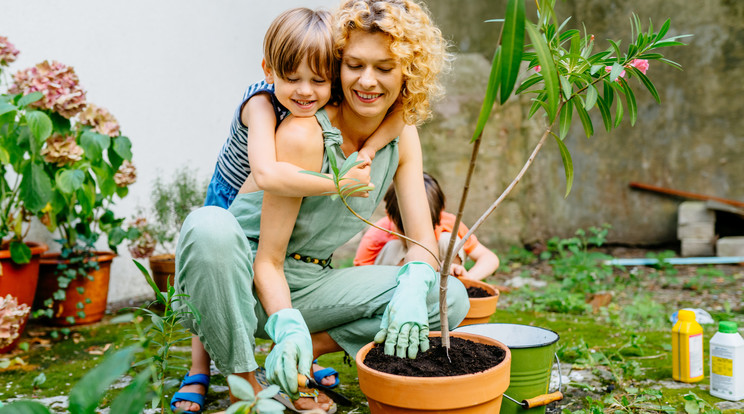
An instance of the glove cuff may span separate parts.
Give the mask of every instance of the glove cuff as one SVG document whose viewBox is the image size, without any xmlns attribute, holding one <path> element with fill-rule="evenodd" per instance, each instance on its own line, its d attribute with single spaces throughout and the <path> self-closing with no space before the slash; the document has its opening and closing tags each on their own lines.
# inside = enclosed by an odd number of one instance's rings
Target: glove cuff
<svg viewBox="0 0 744 414">
<path fill-rule="evenodd" d="M 434 284 L 437 273 L 435 269 L 428 263 L 421 261 L 413 261 L 407 263 L 401 267 L 396 277 L 396 280 L 399 284 L 409 282 L 416 282 L 425 283 L 429 288 Z"/>
<path fill-rule="evenodd" d="M 269 317 L 264 327 L 264 330 L 275 343 L 279 343 L 283 339 L 285 335 L 298 330 L 299 329 L 309 332 L 309 330 L 300 311 L 293 308 L 285 308 L 276 312 Z"/>
</svg>

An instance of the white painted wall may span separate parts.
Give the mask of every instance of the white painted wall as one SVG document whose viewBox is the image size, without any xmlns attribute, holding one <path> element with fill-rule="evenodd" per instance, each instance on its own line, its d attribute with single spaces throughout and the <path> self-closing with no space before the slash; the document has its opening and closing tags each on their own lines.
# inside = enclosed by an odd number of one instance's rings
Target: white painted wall
<svg viewBox="0 0 744 414">
<path fill-rule="evenodd" d="M 340 0 L 281 0 L 277 1 L 227 0 L 196 1 L 192 0 L 26 0 L 22 1 L 0 0 L 0 36 L 6 36 L 21 52 L 17 61 L 11 65 L 11 73 L 46 60 L 56 60 L 74 67 L 90 101 L 111 111 L 121 124 L 122 133 L 131 139 L 135 165 L 138 169 L 138 182 L 131 187 L 130 194 L 114 208 L 119 216 L 132 217 L 137 206 L 148 206 L 151 182 L 157 174 L 169 175 L 185 163 L 205 177 L 211 176 L 217 154 L 227 136 L 230 119 L 247 85 L 261 78 L 260 63 L 264 33 L 273 18 L 284 9 L 300 6 L 333 10 Z M 131 261 L 126 246 L 122 245 L 112 268 L 109 303 L 146 295 L 150 290 Z M 44 227 L 35 226 L 31 240 L 46 238 Z"/>
</svg>

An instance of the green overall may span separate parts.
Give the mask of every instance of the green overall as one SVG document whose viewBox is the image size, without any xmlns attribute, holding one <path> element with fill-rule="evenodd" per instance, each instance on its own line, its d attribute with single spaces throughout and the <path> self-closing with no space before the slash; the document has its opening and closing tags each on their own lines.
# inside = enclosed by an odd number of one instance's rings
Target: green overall
<svg viewBox="0 0 744 414">
<path fill-rule="evenodd" d="M 253 256 L 257 248 L 263 191 L 238 195 L 228 211 L 217 207 L 203 207 L 189 215 L 182 228 L 177 252 L 176 287 L 178 292 L 189 295 L 188 299 L 201 313 L 201 323 L 190 320 L 183 325 L 199 337 L 218 368 L 224 374 L 254 371 L 258 366 L 254 358 L 255 337 L 269 339 L 263 328 L 268 317 L 253 291 Z M 311 333 L 325 331 L 348 353 L 354 356 L 360 348 L 371 341 L 380 328 L 381 317 L 396 286 L 396 276 L 400 268 L 395 266 L 368 266 L 340 269 L 295 259 L 294 254 L 321 259 L 329 258 L 334 251 L 367 225 L 352 215 L 340 201 L 326 196 L 304 197 L 289 243 L 284 268 L 293 306 L 301 312 Z M 348 198 L 349 203 L 362 217 L 369 217 L 382 199 L 394 176 L 398 162 L 398 140 L 396 139 L 376 153 L 371 169 L 371 179 L 375 187 L 368 198 Z M 466 289 L 457 279 L 450 276 L 448 294 L 450 326 L 455 327 L 464 319 L 469 307 Z M 342 140 L 339 130 L 332 126 L 324 110 L 319 110 L 315 115 L 322 128 L 326 151 L 333 151 L 340 165 L 346 158 L 340 147 Z M 439 330 L 438 299 L 438 280 L 427 295 L 430 329 Z M 330 173 L 330 165 L 325 151 L 321 172 Z"/>
</svg>

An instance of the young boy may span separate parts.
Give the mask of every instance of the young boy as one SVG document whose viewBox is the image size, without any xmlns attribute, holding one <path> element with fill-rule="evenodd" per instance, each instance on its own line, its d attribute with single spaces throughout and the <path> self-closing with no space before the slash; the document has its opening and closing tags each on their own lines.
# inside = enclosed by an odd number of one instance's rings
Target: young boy
<svg viewBox="0 0 744 414">
<path fill-rule="evenodd" d="M 300 172 L 300 168 L 288 163 L 276 161 L 275 128 L 289 113 L 298 117 L 311 117 L 332 98 L 332 86 L 338 75 L 338 64 L 334 55 L 333 33 L 330 13 L 300 7 L 283 12 L 271 24 L 264 38 L 264 57 L 261 63 L 266 79 L 247 88 L 231 122 L 230 135 L 220 151 L 213 177 L 208 187 L 205 204 L 228 208 L 249 175 L 262 190 L 286 196 L 316 196 L 336 191 L 333 181 Z M 200 413 L 204 408 L 204 397 L 209 385 L 210 359 L 198 337 L 192 338 L 192 366 L 171 402 L 172 410 L 183 409 L 185 413 Z M 369 181 L 369 166 L 376 152 L 398 136 L 405 124 L 399 112 L 391 111 L 383 123 L 358 152 L 358 159 L 364 161 L 344 176 L 350 184 L 357 183 L 373 186 Z M 330 387 L 338 384 L 338 373 L 331 368 L 314 372 L 317 380 Z M 360 192 L 353 196 L 368 196 Z"/>
</svg>

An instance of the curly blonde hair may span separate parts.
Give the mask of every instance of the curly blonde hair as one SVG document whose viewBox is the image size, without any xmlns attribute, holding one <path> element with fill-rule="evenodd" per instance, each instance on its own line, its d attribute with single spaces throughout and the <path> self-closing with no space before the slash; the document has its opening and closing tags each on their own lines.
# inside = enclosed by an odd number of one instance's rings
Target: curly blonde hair
<svg viewBox="0 0 744 414">
<path fill-rule="evenodd" d="M 432 115 L 431 102 L 443 95 L 444 89 L 438 78 L 439 74 L 448 68 L 451 57 L 447 50 L 448 45 L 441 32 L 433 23 L 426 7 L 411 0 L 346 0 L 335 13 L 335 52 L 339 60 L 352 30 L 362 30 L 368 32 L 383 32 L 391 38 L 390 52 L 400 61 L 403 72 L 403 84 L 399 98 L 406 124 L 420 125 Z"/>
</svg>

